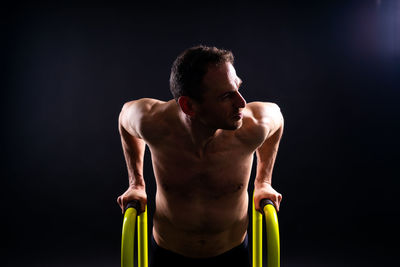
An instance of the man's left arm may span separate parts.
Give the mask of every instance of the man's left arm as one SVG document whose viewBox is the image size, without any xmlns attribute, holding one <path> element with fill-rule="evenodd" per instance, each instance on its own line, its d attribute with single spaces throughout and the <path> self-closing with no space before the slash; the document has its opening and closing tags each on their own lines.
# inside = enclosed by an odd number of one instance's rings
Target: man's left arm
<svg viewBox="0 0 400 267">
<path fill-rule="evenodd" d="M 267 136 L 262 145 L 256 150 L 257 160 L 257 169 L 254 187 L 254 198 L 256 210 L 261 210 L 260 205 L 260 201 L 263 199 L 270 199 L 274 204 L 278 212 L 282 197 L 283 196 L 272 188 L 272 173 L 280 142 L 283 133 L 284 121 L 280 109 L 276 104 L 268 103 L 260 103 L 259 110 L 260 122 L 261 126 L 267 128 Z"/>
</svg>

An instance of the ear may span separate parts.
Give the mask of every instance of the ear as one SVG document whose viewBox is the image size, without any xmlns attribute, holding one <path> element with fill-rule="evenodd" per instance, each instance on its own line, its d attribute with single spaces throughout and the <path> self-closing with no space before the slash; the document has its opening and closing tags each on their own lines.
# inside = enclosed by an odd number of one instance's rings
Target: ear
<svg viewBox="0 0 400 267">
<path fill-rule="evenodd" d="M 182 111 L 187 115 L 191 117 L 193 117 L 195 114 L 194 104 L 192 100 L 188 97 L 186 96 L 182 96 L 178 98 L 178 103 L 181 108 Z"/>
</svg>

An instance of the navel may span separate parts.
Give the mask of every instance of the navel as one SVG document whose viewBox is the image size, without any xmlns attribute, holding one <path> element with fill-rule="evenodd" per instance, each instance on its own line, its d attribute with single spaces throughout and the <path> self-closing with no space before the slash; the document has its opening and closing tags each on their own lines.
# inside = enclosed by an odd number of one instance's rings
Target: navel
<svg viewBox="0 0 400 267">
<path fill-rule="evenodd" d="M 237 185 L 236 189 L 235 193 L 236 192 L 240 191 L 243 187 L 244 186 L 243 183 L 241 183 Z"/>
</svg>

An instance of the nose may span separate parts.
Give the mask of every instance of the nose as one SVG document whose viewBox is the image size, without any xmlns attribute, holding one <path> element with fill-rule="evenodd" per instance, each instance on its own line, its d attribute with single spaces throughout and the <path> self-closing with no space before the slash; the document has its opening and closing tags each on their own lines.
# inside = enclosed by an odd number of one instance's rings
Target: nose
<svg viewBox="0 0 400 267">
<path fill-rule="evenodd" d="M 238 91 L 236 96 L 235 103 L 235 107 L 238 108 L 244 108 L 246 104 L 246 100 L 243 97 Z"/>
</svg>

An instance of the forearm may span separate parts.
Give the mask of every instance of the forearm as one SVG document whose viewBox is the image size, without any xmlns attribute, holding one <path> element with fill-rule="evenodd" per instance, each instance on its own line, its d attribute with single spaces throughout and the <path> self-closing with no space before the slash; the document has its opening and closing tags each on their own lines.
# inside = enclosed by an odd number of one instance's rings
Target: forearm
<svg viewBox="0 0 400 267">
<path fill-rule="evenodd" d="M 145 187 L 145 182 L 143 176 L 143 162 L 145 150 L 145 143 L 143 139 L 132 136 L 120 123 L 119 128 L 121 139 L 122 146 L 127 168 L 129 180 L 129 187 Z"/>
</svg>

